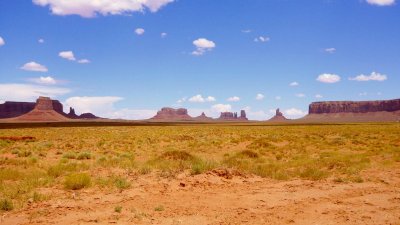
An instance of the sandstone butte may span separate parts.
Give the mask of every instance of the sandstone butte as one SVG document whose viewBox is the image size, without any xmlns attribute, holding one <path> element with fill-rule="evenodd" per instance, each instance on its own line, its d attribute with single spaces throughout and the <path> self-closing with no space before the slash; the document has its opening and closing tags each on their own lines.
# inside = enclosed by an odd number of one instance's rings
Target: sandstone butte
<svg viewBox="0 0 400 225">
<path fill-rule="evenodd" d="M 361 122 L 400 121 L 400 99 L 392 100 L 370 101 L 336 101 L 314 102 L 309 105 L 309 114 L 302 118 L 294 120 L 287 120 L 278 108 L 275 115 L 267 122 Z M 59 101 L 44 97 L 40 97 L 36 103 L 32 102 L 6 102 L 0 105 L 0 119 L 11 121 L 23 121 L 27 122 L 44 121 L 67 121 L 71 119 L 94 119 L 99 118 L 89 112 L 78 116 L 73 108 L 70 108 L 69 113 L 63 113 L 63 106 Z M 166 107 L 161 109 L 151 120 L 170 121 L 248 121 L 245 110 L 241 110 L 240 115 L 233 112 L 222 112 L 219 118 L 215 119 L 208 117 L 203 113 L 197 117 L 192 117 L 188 114 L 188 110 L 183 108 L 175 109 Z"/>
<path fill-rule="evenodd" d="M 165 107 L 158 111 L 157 114 L 152 118 L 150 119 L 155 120 L 163 120 L 167 121 L 182 120 L 191 120 L 193 119 L 188 113 L 187 109 L 182 108 L 176 109 L 171 108 L 167 107 Z"/>
<path fill-rule="evenodd" d="M 25 122 L 34 121 L 66 121 L 69 119 L 92 119 L 99 118 L 90 113 L 85 113 L 79 116 L 75 114 L 74 108 L 70 108 L 70 112 L 67 114 L 63 112 L 63 105 L 57 100 L 52 100 L 46 97 L 39 97 L 36 102 L 6 102 L 0 105 L 0 119 L 7 119 L 11 121 L 27 121 Z"/>
<path fill-rule="evenodd" d="M 218 120 L 227 121 L 248 121 L 245 110 L 241 110 L 240 115 L 240 116 L 235 112 L 221 112 L 221 114 Z"/>
<path fill-rule="evenodd" d="M 50 98 L 44 97 L 39 97 L 36 102 L 35 106 L 33 110 L 27 113 L 17 117 L 10 119 L 10 121 L 19 121 L 30 122 L 49 121 L 53 122 L 62 121 L 66 121 L 70 120 L 70 119 L 61 114 L 57 111 L 55 110 L 60 110 L 60 105 L 62 110 L 62 106 L 60 102 L 60 104 L 53 104 L 54 103 Z"/>
<path fill-rule="evenodd" d="M 344 122 L 361 122 L 366 121 L 375 122 L 394 121 L 400 121 L 400 99 L 394 99 L 392 100 L 368 101 L 336 101 L 314 102 L 309 105 L 309 114 L 300 120 L 311 121 Z"/>
<path fill-rule="evenodd" d="M 197 117 L 192 117 L 188 114 L 188 110 L 183 108 L 175 109 L 167 107 L 166 107 L 164 108 L 163 108 L 159 111 L 157 113 L 151 120 L 165 121 L 213 121 L 214 119 L 210 117 L 207 117 L 204 112 L 199 116 Z M 218 120 L 223 121 L 247 121 L 246 112 L 243 109 L 238 117 L 237 113 L 229 112 L 222 112 L 220 118 L 219 116 Z"/>
<path fill-rule="evenodd" d="M 281 113 L 279 107 L 277 110 L 276 108 L 276 112 L 275 116 L 268 120 L 268 122 L 284 122 L 289 120 L 284 116 L 282 112 Z"/>
</svg>

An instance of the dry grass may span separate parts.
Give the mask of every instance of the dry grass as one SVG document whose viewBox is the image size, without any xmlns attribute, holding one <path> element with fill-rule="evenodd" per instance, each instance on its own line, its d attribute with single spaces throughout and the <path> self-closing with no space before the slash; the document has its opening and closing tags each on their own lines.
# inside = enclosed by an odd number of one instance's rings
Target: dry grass
<svg viewBox="0 0 400 225">
<path fill-rule="evenodd" d="M 218 167 L 233 168 L 242 172 L 279 180 L 300 179 L 315 180 L 332 179 L 336 182 L 362 182 L 366 179 L 360 175 L 363 170 L 371 168 L 390 167 L 400 162 L 400 125 L 396 123 L 388 124 L 326 125 L 260 126 L 200 125 L 195 126 L 137 127 L 39 128 L 33 129 L 8 129 L 0 130 L 0 141 L 0 206 L 2 211 L 24 207 L 30 198 L 38 202 L 49 197 L 40 195 L 40 188 L 67 189 L 78 190 L 84 188 L 106 188 L 112 191 L 121 191 L 132 187 L 133 181 L 132 174 L 139 176 L 151 173 L 156 175 L 172 177 L 183 172 L 193 175 L 204 173 Z"/>
</svg>

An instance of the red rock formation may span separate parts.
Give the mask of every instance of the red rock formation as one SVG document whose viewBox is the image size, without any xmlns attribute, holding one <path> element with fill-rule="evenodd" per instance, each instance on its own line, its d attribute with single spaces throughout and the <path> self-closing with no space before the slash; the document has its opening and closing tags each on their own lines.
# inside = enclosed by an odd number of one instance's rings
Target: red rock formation
<svg viewBox="0 0 400 225">
<path fill-rule="evenodd" d="M 239 118 L 236 112 L 235 113 L 231 112 L 221 112 L 221 114 L 219 118 L 219 120 L 231 120 L 229 121 L 236 120 L 248 120 L 246 116 L 246 114 L 245 110 L 241 110 L 240 116 Z"/>
<path fill-rule="evenodd" d="M 163 108 L 159 111 L 158 111 L 156 115 L 152 118 L 150 119 L 157 120 L 173 120 L 171 121 L 178 120 L 189 120 L 193 119 L 192 117 L 188 115 L 188 113 L 187 109 L 182 108 L 176 109 L 170 108 L 164 107 L 166 108 Z"/>
<path fill-rule="evenodd" d="M 55 111 L 53 106 L 54 100 L 53 102 L 50 98 L 44 97 L 39 97 L 36 102 L 34 109 L 31 111 L 18 117 L 10 119 L 13 121 L 27 121 L 25 122 L 49 121 L 53 122 L 60 121 L 65 121 L 69 120 L 68 118 L 56 111 Z M 56 106 L 58 110 L 60 105 L 56 102 L 54 105 Z"/>
<path fill-rule="evenodd" d="M 209 116 L 208 118 L 204 112 L 199 116 L 194 118 L 199 121 L 210 121 L 214 119 L 210 117 Z"/>
<path fill-rule="evenodd" d="M 277 109 L 276 110 L 276 115 L 267 121 L 272 122 L 283 122 L 288 120 L 285 116 L 284 118 L 282 111 L 281 113 L 279 108 Z"/>
<path fill-rule="evenodd" d="M 34 102 L 6 102 L 2 104 L 0 104 L 0 119 L 3 118 L 11 118 L 20 116 L 27 113 L 31 111 L 35 108 L 36 103 Z M 63 105 L 57 100 L 52 100 L 52 107 L 53 109 L 61 114 L 65 114 L 63 112 Z M 50 107 L 48 106 L 42 106 L 45 107 Z"/>
<path fill-rule="evenodd" d="M 10 118 L 19 116 L 29 112 L 30 111 L 35 107 L 35 103 L 31 102 L 8 102 L 8 101 L 0 105 L 0 119 L 5 118 Z"/>
<path fill-rule="evenodd" d="M 48 98 L 44 97 L 39 97 L 36 103 L 34 102 L 6 102 L 0 105 L 0 119 L 7 118 L 12 118 L 21 116 L 33 110 L 37 104 L 37 109 L 42 110 L 48 110 L 50 109 L 55 111 L 62 115 L 71 119 L 93 119 L 100 118 L 90 113 L 85 113 L 80 116 L 76 115 L 75 111 L 71 106 L 68 114 L 63 112 L 63 105 L 57 100 L 52 100 Z"/>
<path fill-rule="evenodd" d="M 400 99 L 393 100 L 373 101 L 337 101 L 317 102 L 311 103 L 309 107 L 309 114 L 314 114 L 335 113 L 360 113 L 377 112 L 384 111 L 388 112 L 392 112 L 400 110 Z"/>
<path fill-rule="evenodd" d="M 96 119 L 100 118 L 91 113 L 85 113 L 81 114 L 78 118 L 83 119 Z"/>
</svg>

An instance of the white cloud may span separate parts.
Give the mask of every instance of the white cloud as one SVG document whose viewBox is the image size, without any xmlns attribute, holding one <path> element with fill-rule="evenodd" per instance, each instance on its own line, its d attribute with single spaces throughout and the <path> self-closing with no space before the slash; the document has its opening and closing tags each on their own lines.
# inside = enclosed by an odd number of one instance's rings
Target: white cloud
<svg viewBox="0 0 400 225">
<path fill-rule="evenodd" d="M 369 75 L 366 75 L 362 74 L 357 76 L 353 78 L 349 78 L 349 80 L 362 81 L 383 81 L 387 80 L 387 76 L 386 75 L 375 72 L 373 72 Z"/>
<path fill-rule="evenodd" d="M 303 93 L 298 93 L 294 96 L 301 98 L 305 97 L 306 95 Z"/>
<path fill-rule="evenodd" d="M 366 0 L 367 2 L 368 3 L 372 5 L 385 6 L 389 6 L 395 4 L 395 0 Z"/>
<path fill-rule="evenodd" d="M 261 36 L 257 37 L 253 40 L 256 42 L 266 42 L 270 41 L 270 38 L 266 36 Z"/>
<path fill-rule="evenodd" d="M 293 119 L 302 117 L 306 115 L 307 114 L 306 112 L 296 108 L 289 108 L 291 109 L 284 110 L 284 115 L 288 118 L 289 118 Z"/>
<path fill-rule="evenodd" d="M 114 108 L 114 104 L 119 101 L 123 100 L 123 98 L 122 97 L 110 96 L 106 96 L 86 97 L 88 96 L 81 97 L 77 96 L 75 97 L 71 97 L 67 99 L 66 98 L 65 104 L 66 108 L 73 107 L 76 111 L 76 112 L 80 114 L 89 112 L 101 117 L 104 117 L 115 111 Z"/>
<path fill-rule="evenodd" d="M 256 100 L 262 100 L 266 97 L 264 95 L 259 93 L 259 94 L 256 95 Z"/>
<path fill-rule="evenodd" d="M 188 98 L 184 97 L 178 100 L 177 101 L 178 104 L 182 104 L 182 103 L 186 102 L 187 99 Z"/>
<path fill-rule="evenodd" d="M 241 108 L 246 111 L 246 117 L 252 120 L 265 120 L 272 116 L 273 114 L 263 111 L 264 110 L 253 111 L 251 107 L 249 106 L 245 106 L 247 107 Z M 275 113 L 275 111 L 272 112 Z"/>
<path fill-rule="evenodd" d="M 215 104 L 217 105 L 213 105 L 211 108 L 212 111 L 219 112 L 219 113 L 222 112 L 230 112 L 232 110 L 232 106 L 229 104 Z"/>
<path fill-rule="evenodd" d="M 6 45 L 5 44 L 5 43 L 4 39 L 0 36 L 0 46 Z"/>
<path fill-rule="evenodd" d="M 45 77 L 41 76 L 38 78 L 34 78 L 28 79 L 31 81 L 38 84 L 52 85 L 57 84 L 57 82 L 53 77 L 49 76 Z"/>
<path fill-rule="evenodd" d="M 327 48 L 326 47 L 325 52 L 330 53 L 331 53 L 331 54 L 336 52 L 336 49 L 334 48 Z"/>
<path fill-rule="evenodd" d="M 143 35 L 145 32 L 146 31 L 142 28 L 137 28 L 136 30 L 135 28 L 135 33 L 138 35 Z"/>
<path fill-rule="evenodd" d="M 227 101 L 232 102 L 236 102 L 240 101 L 240 97 L 234 96 L 233 97 L 229 97 L 227 100 Z"/>
<path fill-rule="evenodd" d="M 240 32 L 245 33 L 251 33 L 253 31 L 249 29 L 245 29 L 247 30 L 243 30 Z"/>
<path fill-rule="evenodd" d="M 158 110 L 146 109 L 119 109 L 121 110 L 116 110 L 104 113 L 102 113 L 102 116 L 105 118 L 118 119 L 137 120 L 142 120 L 149 119 L 156 115 L 157 111 Z"/>
<path fill-rule="evenodd" d="M 99 14 L 104 16 L 109 15 L 121 15 L 128 14 L 134 12 L 142 12 L 148 9 L 152 12 L 157 12 L 161 8 L 166 5 L 174 1 L 174 0 L 108 0 L 41 0 L 33 0 L 34 4 L 45 7 L 48 6 L 53 14 L 58 15 L 78 15 L 82 17 L 89 18 L 94 17 Z"/>
<path fill-rule="evenodd" d="M 159 35 L 163 38 L 165 38 L 167 35 L 167 33 L 163 32 Z"/>
<path fill-rule="evenodd" d="M 47 72 L 48 70 L 45 66 L 40 64 L 33 61 L 31 62 L 29 62 L 25 64 L 21 67 L 19 68 L 27 71 L 43 72 Z"/>
<path fill-rule="evenodd" d="M 75 61 L 76 59 L 73 52 L 71 51 L 63 51 L 59 53 L 59 55 L 60 57 L 71 61 Z"/>
<path fill-rule="evenodd" d="M 188 100 L 189 102 L 198 103 L 211 102 L 215 102 L 216 100 L 216 98 L 212 96 L 205 97 L 205 99 L 202 95 L 198 94 L 200 95 L 196 95 L 188 99 L 190 100 Z"/>
<path fill-rule="evenodd" d="M 77 61 L 78 63 L 82 64 L 86 64 L 90 63 L 90 60 L 86 59 L 81 59 Z"/>
<path fill-rule="evenodd" d="M 0 84 L 0 95 L 3 100 L 12 101 L 34 101 L 40 96 L 45 96 L 53 98 L 66 94 L 70 92 L 70 90 L 66 88 L 52 87 L 39 85 L 27 84 L 8 83 L 4 84 Z"/>
<path fill-rule="evenodd" d="M 277 96 L 276 95 L 275 100 L 279 100 L 277 101 L 281 100 L 281 96 Z"/>
<path fill-rule="evenodd" d="M 319 94 L 317 94 L 316 93 L 315 98 L 323 98 L 323 96 Z"/>
<path fill-rule="evenodd" d="M 40 38 L 39 40 L 38 38 L 38 43 L 42 43 L 41 44 L 45 42 L 44 39 Z"/>
<path fill-rule="evenodd" d="M 200 38 L 198 39 L 193 41 L 193 45 L 195 45 L 196 49 L 196 50 L 192 52 L 192 55 L 194 55 L 198 56 L 203 55 L 206 51 L 210 51 L 217 46 L 216 45 L 213 41 L 211 41 L 205 38 Z"/>
<path fill-rule="evenodd" d="M 288 85 L 291 86 L 299 86 L 299 83 L 295 81 L 293 82 L 292 82 Z"/>
<path fill-rule="evenodd" d="M 369 94 L 366 92 L 361 92 L 363 93 L 359 93 L 359 96 L 367 96 Z"/>
<path fill-rule="evenodd" d="M 339 76 L 335 74 L 329 74 L 325 73 L 320 75 L 319 75 L 316 80 L 323 83 L 335 83 L 340 81 L 341 80 L 340 76 Z"/>
</svg>

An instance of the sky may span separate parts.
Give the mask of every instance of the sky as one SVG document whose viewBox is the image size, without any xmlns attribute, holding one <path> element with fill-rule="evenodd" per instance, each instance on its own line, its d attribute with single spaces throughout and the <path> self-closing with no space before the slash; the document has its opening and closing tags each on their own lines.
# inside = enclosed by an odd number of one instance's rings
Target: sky
<svg viewBox="0 0 400 225">
<path fill-rule="evenodd" d="M 393 99 L 400 97 L 400 2 L 395 0 L 231 0 L 227 1 L 201 0 L 1 0 L 0 5 L 0 101 L 33 101 L 39 96 L 48 96 L 64 103 L 64 112 L 73 106 L 77 113 L 91 112 L 101 117 L 129 119 L 144 119 L 152 117 L 162 107 L 187 108 L 191 116 L 197 116 L 204 112 L 209 116 L 218 117 L 220 112 L 246 110 L 250 119 L 265 120 L 273 116 L 277 107 L 289 118 L 298 118 L 307 114 L 309 104 L 316 101 Z"/>
</svg>

